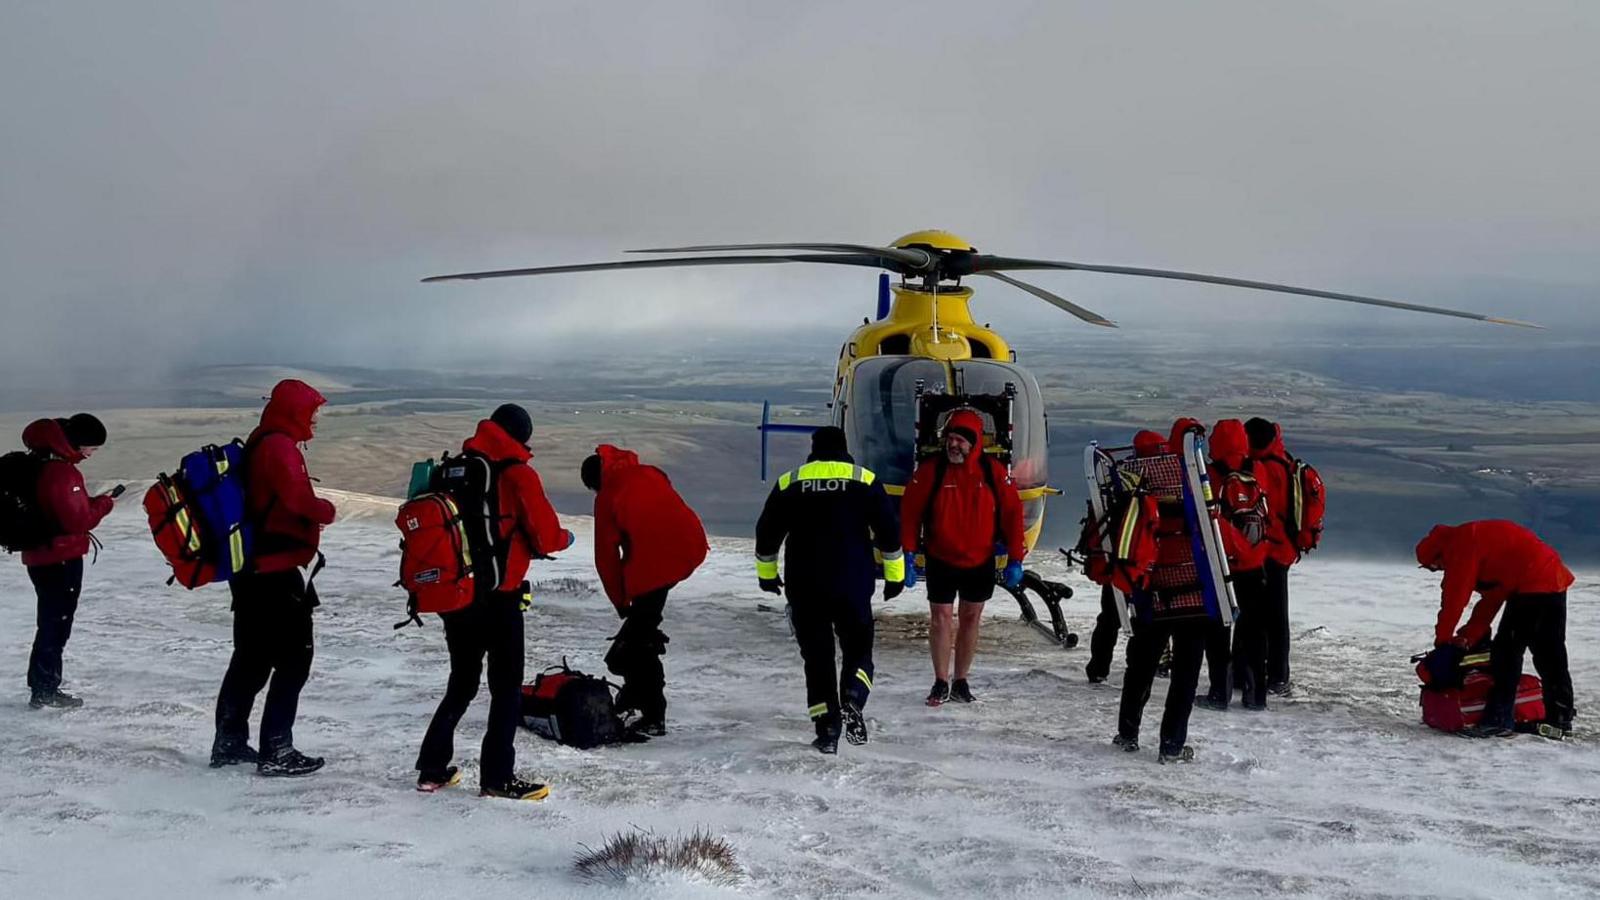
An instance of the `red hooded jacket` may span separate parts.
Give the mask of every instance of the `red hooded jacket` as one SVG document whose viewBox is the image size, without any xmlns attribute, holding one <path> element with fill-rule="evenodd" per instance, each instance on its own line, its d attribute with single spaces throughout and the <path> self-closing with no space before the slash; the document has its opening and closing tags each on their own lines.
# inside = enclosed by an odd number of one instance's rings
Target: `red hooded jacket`
<svg viewBox="0 0 1600 900">
<path fill-rule="evenodd" d="M 946 463 L 941 485 L 933 485 L 940 458 L 930 458 L 919 464 L 905 490 L 901 507 L 902 547 L 909 553 L 921 552 L 957 568 L 974 568 L 990 561 L 995 555 L 997 542 L 1003 543 L 1010 561 L 1021 561 L 1027 555 L 1021 498 L 1004 464 L 982 452 L 984 443 L 982 418 L 971 410 L 961 410 L 952 415 L 947 427 L 964 427 L 979 437 L 975 446 L 962 465 Z M 979 465 L 989 466 L 995 488 L 991 490 Z M 924 535 L 924 521 L 931 503 L 932 515 Z"/>
<path fill-rule="evenodd" d="M 667 475 L 656 467 L 641 465 L 634 452 L 603 444 L 596 451 L 601 460 L 600 487 L 594 501 L 595 563 L 607 596 L 619 611 L 627 609 L 634 598 L 671 586 L 688 578 L 706 558 L 709 548 L 702 522 L 674 489 Z"/>
<path fill-rule="evenodd" d="M 487 419 L 479 422 L 476 433 L 463 444 L 463 452 L 477 452 L 492 462 L 516 462 L 499 473 L 497 488 L 501 538 L 510 543 L 500 591 L 514 591 L 526 577 L 532 559 L 537 556 L 548 556 L 568 548 L 567 538 L 554 509 L 546 497 L 538 473 L 528 464 L 532 457 L 532 451 L 511 437 L 497 424 Z"/>
<path fill-rule="evenodd" d="M 89 497 L 76 464 L 84 459 L 82 452 L 68 441 L 61 422 L 55 419 L 40 419 L 27 426 L 22 434 L 26 449 L 48 456 L 39 473 L 36 498 L 45 517 L 55 530 L 55 535 L 48 545 L 21 553 L 23 565 L 30 567 L 51 565 L 79 559 L 87 554 L 90 546 L 89 534 L 112 510 L 115 501 L 108 496 Z"/>
<path fill-rule="evenodd" d="M 335 520 L 335 508 L 329 501 L 316 497 L 300 446 L 313 438 L 313 417 L 326 398 L 303 382 L 289 378 L 275 385 L 258 425 L 246 442 L 246 510 L 256 525 L 255 570 L 262 573 L 283 571 L 307 565 L 316 558 L 322 528 Z"/>
<path fill-rule="evenodd" d="M 1242 422 L 1237 419 L 1225 419 L 1217 422 L 1211 431 L 1208 446 L 1212 464 L 1209 468 L 1209 476 L 1220 503 L 1224 547 L 1232 572 L 1251 572 L 1264 566 L 1271 545 L 1263 538 L 1254 544 L 1236 525 L 1233 518 L 1236 514 L 1255 508 L 1262 494 L 1261 486 L 1254 476 L 1249 460 L 1248 438 Z M 1270 504 L 1267 508 L 1267 521 L 1272 519 Z"/>
<path fill-rule="evenodd" d="M 1482 520 L 1456 526 L 1436 525 L 1416 547 L 1417 562 L 1425 567 L 1444 572 L 1441 591 L 1441 606 L 1436 625 L 1435 640 L 1440 644 L 1449 642 L 1474 590 L 1483 596 L 1458 634 L 1467 646 L 1474 646 L 1489 635 L 1492 621 L 1505 601 L 1512 595 L 1561 593 L 1567 590 L 1575 579 L 1556 552 L 1525 527 L 1507 520 Z"/>
<path fill-rule="evenodd" d="M 1301 557 L 1288 533 L 1283 511 L 1289 508 L 1293 494 L 1290 479 L 1291 466 L 1282 439 L 1281 427 L 1274 424 L 1274 438 L 1267 447 L 1261 449 L 1251 448 L 1252 471 L 1266 496 L 1270 513 L 1267 531 L 1267 559 L 1284 566 L 1293 566 Z"/>
</svg>

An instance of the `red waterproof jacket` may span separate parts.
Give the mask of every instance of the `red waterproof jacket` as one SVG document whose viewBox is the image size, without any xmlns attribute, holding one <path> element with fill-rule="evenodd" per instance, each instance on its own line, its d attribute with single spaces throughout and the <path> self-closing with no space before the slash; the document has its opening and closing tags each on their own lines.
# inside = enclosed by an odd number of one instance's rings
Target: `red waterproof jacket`
<svg viewBox="0 0 1600 900">
<path fill-rule="evenodd" d="M 322 528 L 335 520 L 335 508 L 329 501 L 316 497 L 300 446 L 313 438 L 312 420 L 318 408 L 326 402 L 324 396 L 303 382 L 288 378 L 274 387 L 257 427 L 246 441 L 246 505 L 248 514 L 256 524 L 255 570 L 262 573 L 283 571 L 307 565 L 316 558 Z"/>
<path fill-rule="evenodd" d="M 1292 486 L 1289 480 L 1292 467 L 1282 440 L 1281 427 L 1274 425 L 1275 434 L 1271 443 L 1264 449 L 1251 449 L 1252 472 L 1266 495 L 1271 514 L 1267 531 L 1268 559 L 1284 566 L 1290 566 L 1297 562 L 1300 556 L 1289 533 L 1282 513 L 1291 505 Z"/>
<path fill-rule="evenodd" d="M 22 563 L 29 567 L 50 565 L 79 559 L 87 554 L 90 546 L 89 534 L 112 510 L 114 502 L 109 496 L 90 497 L 76 464 L 84 459 L 82 452 L 68 441 L 61 422 L 55 419 L 40 419 L 27 426 L 22 434 L 25 448 L 49 457 L 40 469 L 36 498 L 46 519 L 53 527 L 55 535 L 47 546 L 23 551 Z"/>
<path fill-rule="evenodd" d="M 1248 438 L 1242 422 L 1236 418 L 1217 421 L 1211 431 L 1208 446 L 1212 464 L 1209 468 L 1209 476 L 1220 505 L 1224 549 L 1232 572 L 1251 572 L 1264 566 L 1270 546 L 1264 536 L 1254 543 L 1237 525 L 1238 516 L 1258 512 L 1262 495 L 1261 486 L 1255 478 L 1250 464 Z M 1267 505 L 1265 521 L 1270 522 L 1272 509 Z"/>
<path fill-rule="evenodd" d="M 950 417 L 949 426 L 965 427 L 978 436 L 978 443 L 962 465 L 946 463 L 941 485 L 933 485 L 940 458 L 931 458 L 919 464 L 904 492 L 901 508 L 901 545 L 907 553 L 921 552 L 955 568 L 975 568 L 988 562 L 995 556 L 997 543 L 1003 543 L 1010 561 L 1020 561 L 1027 555 L 1022 503 L 1014 482 L 1003 464 L 981 451 L 984 445 L 982 418 L 969 410 L 960 410 Z M 994 487 L 992 491 L 980 465 L 989 466 Z"/>
<path fill-rule="evenodd" d="M 507 467 L 500 473 L 497 487 L 501 538 L 510 544 L 502 583 L 496 588 L 501 591 L 515 591 L 525 578 L 532 559 L 537 556 L 547 556 L 567 549 L 566 535 L 552 506 L 546 497 L 538 473 L 528 464 L 532 457 L 532 452 L 507 434 L 498 424 L 486 419 L 479 422 L 475 435 L 463 443 L 463 451 L 480 453 L 492 462 L 514 461 L 519 464 Z"/>
<path fill-rule="evenodd" d="M 641 465 L 634 452 L 603 444 L 596 451 L 601 460 L 601 484 L 594 503 L 595 563 L 607 596 L 620 612 L 627 609 L 634 598 L 671 586 L 688 578 L 708 556 L 708 542 L 702 523 L 674 489 L 667 475 L 656 467 Z"/>
<path fill-rule="evenodd" d="M 1416 547 L 1417 562 L 1425 567 L 1444 572 L 1441 591 L 1441 607 L 1436 624 L 1435 643 L 1451 642 L 1456 625 L 1475 590 L 1483 596 L 1458 634 L 1466 646 L 1474 646 L 1489 635 L 1491 625 L 1502 604 L 1512 595 L 1561 593 L 1567 590 L 1575 579 L 1556 552 L 1525 527 L 1507 520 L 1482 520 L 1456 526 L 1436 525 Z"/>
</svg>

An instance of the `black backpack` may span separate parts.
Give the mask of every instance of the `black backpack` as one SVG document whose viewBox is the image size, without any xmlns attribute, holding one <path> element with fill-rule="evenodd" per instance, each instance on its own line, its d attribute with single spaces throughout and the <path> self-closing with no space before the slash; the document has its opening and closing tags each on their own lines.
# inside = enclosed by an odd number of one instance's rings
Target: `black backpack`
<svg viewBox="0 0 1600 900">
<path fill-rule="evenodd" d="M 481 598 L 495 591 L 503 580 L 511 543 L 500 537 L 499 524 L 503 517 L 499 507 L 498 483 L 501 474 L 517 462 L 513 461 L 494 462 L 479 454 L 469 452 L 456 456 L 444 455 L 435 467 L 431 479 L 431 490 L 449 495 L 459 510 L 472 560 L 477 596 Z"/>
<path fill-rule="evenodd" d="M 571 669 L 563 658 L 561 666 L 555 666 L 536 676 L 534 683 L 523 687 L 521 709 L 524 726 L 543 737 L 581 750 L 627 741 L 621 718 L 616 712 L 612 686 L 608 681 Z"/>
<path fill-rule="evenodd" d="M 26 451 L 13 451 L 0 457 L 0 547 L 11 553 L 33 549 L 47 545 L 54 536 L 53 529 L 38 500 L 38 483 L 45 460 L 41 455 Z"/>
</svg>

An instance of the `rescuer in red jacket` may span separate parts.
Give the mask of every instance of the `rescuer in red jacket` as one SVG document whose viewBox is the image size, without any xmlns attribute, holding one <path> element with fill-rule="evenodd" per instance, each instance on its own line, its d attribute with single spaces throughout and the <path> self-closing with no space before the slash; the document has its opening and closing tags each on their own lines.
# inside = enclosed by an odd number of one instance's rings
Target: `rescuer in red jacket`
<svg viewBox="0 0 1600 900">
<path fill-rule="evenodd" d="M 983 605 L 992 595 L 996 582 L 996 549 L 1002 548 L 1007 557 L 1003 578 L 1012 587 L 1020 584 L 1026 547 L 1021 499 L 1006 466 L 984 453 L 983 419 L 975 411 L 963 409 L 952 414 L 944 428 L 942 453 L 919 464 L 904 493 L 901 510 L 901 537 L 905 551 L 924 555 L 930 608 L 930 647 L 936 679 L 927 701 L 935 707 L 950 699 L 968 703 L 973 699 L 967 680 L 976 647 Z M 953 626 L 953 610 L 958 596 L 961 602 L 958 625 Z"/>
<path fill-rule="evenodd" d="M 1219 504 L 1221 530 L 1240 616 L 1230 629 L 1217 624 L 1209 635 L 1206 650 L 1210 674 L 1210 689 L 1196 704 L 1206 708 L 1224 710 L 1229 706 L 1237 670 L 1245 708 L 1257 711 L 1266 707 L 1266 636 L 1263 626 L 1268 592 L 1264 569 L 1270 547 L 1266 535 L 1270 514 L 1265 495 L 1254 474 L 1247 434 L 1240 419 L 1223 419 L 1214 424 L 1207 444 L 1210 456 L 1209 476 Z"/>
<path fill-rule="evenodd" d="M 1090 640 L 1090 659 L 1085 668 L 1086 676 L 1091 683 L 1101 683 L 1108 677 L 1121 627 L 1121 617 L 1117 611 L 1118 596 L 1111 583 L 1101 586 L 1101 607 Z M 1136 456 L 1142 458 L 1164 455 L 1169 452 L 1166 440 L 1158 433 L 1148 430 L 1141 430 L 1134 435 L 1132 445 Z"/>
<path fill-rule="evenodd" d="M 24 446 L 39 460 L 34 493 L 47 533 L 44 545 L 23 550 L 21 556 L 37 594 L 37 627 L 26 680 L 31 692 L 30 707 L 77 708 L 83 700 L 61 691 L 63 650 L 70 637 L 82 586 L 83 560 L 91 545 L 90 533 L 114 507 L 113 495 L 89 496 L 77 466 L 107 441 L 104 425 L 93 415 L 79 414 L 67 419 L 40 419 L 27 426 L 23 433 Z"/>
<path fill-rule="evenodd" d="M 318 411 L 326 399 L 306 383 L 291 378 L 275 385 L 259 422 L 245 444 L 246 514 L 256 527 L 252 567 L 231 579 L 234 651 L 219 691 L 211 766 L 256 763 L 261 775 L 306 775 L 322 767 L 324 759 L 306 756 L 295 748 L 292 735 L 300 693 L 309 676 L 314 653 L 312 610 L 319 604 L 312 581 L 322 562 L 318 550 L 322 528 L 335 520 L 334 505 L 316 496 L 300 446 L 314 438 Z M 259 752 L 248 745 L 249 720 L 256 696 L 264 687 L 268 688 L 261 718 Z"/>
<path fill-rule="evenodd" d="M 1301 556 L 1288 532 L 1283 513 L 1291 506 L 1292 488 L 1290 482 L 1292 467 L 1283 443 L 1280 425 L 1256 416 L 1244 422 L 1249 440 L 1253 473 L 1262 489 L 1271 513 L 1266 534 L 1268 546 L 1264 572 L 1267 587 L 1264 622 L 1267 647 L 1267 677 L 1269 693 L 1284 696 L 1292 695 L 1290 659 L 1289 570 Z"/>
<path fill-rule="evenodd" d="M 625 680 L 617 699 L 618 710 L 638 712 L 638 718 L 628 723 L 630 729 L 656 736 L 665 735 L 664 671 L 661 660 L 669 638 L 660 630 L 668 592 L 696 570 L 708 553 L 707 537 L 700 519 L 680 497 L 662 470 L 641 464 L 634 452 L 603 444 L 581 464 L 582 483 L 594 492 L 595 564 L 605 592 L 624 620 L 605 659 L 609 670 Z"/>
<path fill-rule="evenodd" d="M 463 455 L 482 457 L 492 465 L 499 544 L 496 548 L 503 574 L 499 584 L 479 594 L 467 608 L 441 615 L 450 657 L 450 672 L 446 691 L 430 722 L 417 758 L 418 790 L 428 793 L 460 782 L 460 769 L 452 764 L 454 730 L 478 692 L 487 661 L 487 680 L 490 696 L 488 720 L 481 748 L 479 776 L 481 796 L 537 801 L 549 795 L 548 786 L 516 777 L 514 740 L 520 723 L 525 654 L 524 611 L 531 602 L 531 589 L 525 580 L 532 559 L 547 557 L 570 547 L 575 539 L 571 532 L 562 528 L 531 462 L 532 419 L 523 407 L 510 403 L 499 406 L 488 419 L 479 421 L 474 435 L 463 443 Z"/>
<path fill-rule="evenodd" d="M 1491 670 L 1494 682 L 1480 725 L 1471 731 L 1476 737 L 1511 734 L 1516 690 L 1520 679 L 1524 652 L 1531 651 L 1533 663 L 1542 681 L 1546 716 L 1544 732 L 1556 737 L 1570 734 L 1574 714 L 1573 691 L 1565 641 L 1566 619 L 1566 592 L 1575 579 L 1556 552 L 1525 527 L 1506 520 L 1483 520 L 1455 526 L 1438 525 L 1416 546 L 1416 560 L 1426 569 L 1443 572 L 1440 609 L 1435 630 L 1436 647 L 1451 645 L 1463 649 L 1476 646 L 1488 636 L 1496 613 L 1504 606 L 1504 614 L 1491 646 Z M 1466 624 L 1456 631 L 1456 625 L 1475 591 L 1482 595 Z"/>
</svg>

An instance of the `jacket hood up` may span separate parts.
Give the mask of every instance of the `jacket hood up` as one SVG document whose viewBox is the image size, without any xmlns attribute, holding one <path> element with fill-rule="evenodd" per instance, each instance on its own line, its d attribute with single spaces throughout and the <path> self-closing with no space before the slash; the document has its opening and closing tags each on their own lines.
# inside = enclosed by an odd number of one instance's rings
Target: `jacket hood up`
<svg viewBox="0 0 1600 900">
<path fill-rule="evenodd" d="M 281 433 L 300 443 L 311 440 L 313 436 L 312 420 L 318 408 L 326 403 L 325 397 L 304 382 L 294 379 L 287 379 L 280 382 L 274 387 L 260 420 L 259 433 Z"/>
</svg>

